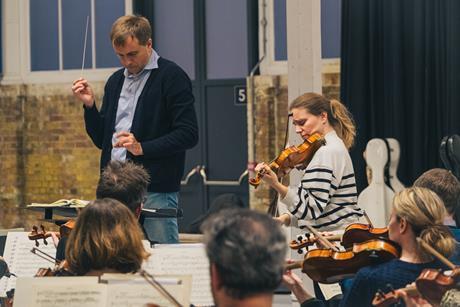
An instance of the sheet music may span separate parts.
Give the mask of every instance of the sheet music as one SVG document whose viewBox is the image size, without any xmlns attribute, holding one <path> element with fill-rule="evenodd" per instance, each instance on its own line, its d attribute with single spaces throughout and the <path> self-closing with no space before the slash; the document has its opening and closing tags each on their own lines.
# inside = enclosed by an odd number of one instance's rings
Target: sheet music
<svg viewBox="0 0 460 307">
<path fill-rule="evenodd" d="M 7 236 L 4 253 L 4 258 L 8 265 L 10 272 L 13 273 L 19 277 L 30 277 L 34 276 L 39 268 L 44 267 L 44 268 L 53 267 L 53 263 L 50 262 L 30 252 L 33 247 L 35 247 L 35 241 L 29 240 L 28 237 L 28 232 L 9 232 Z M 0 297 L 5 297 L 8 290 L 14 288 L 16 284 L 16 277 L 12 276 L 9 278 L 3 277 L 0 281 Z M 42 251 L 54 257 L 56 254 L 56 250 L 50 238 L 47 239 L 48 245 L 44 245 L 42 240 L 38 240 L 40 244 L 38 248 Z"/>
<path fill-rule="evenodd" d="M 107 285 L 102 284 L 98 284 L 98 277 L 45 277 L 41 278 L 23 277 L 18 279 L 14 302 L 14 306 L 26 307 L 82 307 L 105 306 L 107 301 Z"/>
<path fill-rule="evenodd" d="M 138 275 L 114 274 L 104 274 L 101 278 L 101 282 L 108 282 L 108 299 L 107 306 L 115 307 L 134 306 L 144 306 L 148 303 L 154 303 L 161 306 L 171 306 L 170 302 L 147 282 L 144 278 Z M 190 306 L 191 284 L 192 279 L 191 275 L 172 275 L 168 276 L 155 276 L 156 281 L 160 283 L 182 306 Z"/>
<path fill-rule="evenodd" d="M 326 300 L 330 300 L 331 298 L 342 294 L 341 288 L 339 284 L 337 283 L 330 284 L 326 284 L 318 283 L 319 286 Z"/>
<path fill-rule="evenodd" d="M 196 244 L 173 244 L 157 245 L 150 250 L 151 254 L 149 258 L 144 264 L 143 268 L 148 272 L 155 275 L 179 275 L 188 274 L 192 275 L 192 286 L 191 303 L 198 306 L 213 306 L 214 304 L 210 286 L 209 263 L 203 244 L 198 243 Z"/>
<path fill-rule="evenodd" d="M 25 307 L 59 307 L 63 306 L 68 307 L 91 307 L 95 306 L 102 307 L 106 306 L 115 307 L 143 307 L 148 303 L 154 303 L 161 306 L 171 306 L 171 304 L 165 297 L 161 295 L 149 284 L 141 277 L 137 275 L 119 274 L 108 274 L 114 276 L 100 277 L 104 283 L 99 283 L 99 279 L 95 276 L 83 277 L 49 277 L 37 278 L 27 277 L 18 279 L 15 297 L 14 306 Z M 170 276 L 166 277 L 158 277 L 157 281 L 161 283 L 183 306 L 189 306 L 190 302 L 191 276 Z"/>
</svg>

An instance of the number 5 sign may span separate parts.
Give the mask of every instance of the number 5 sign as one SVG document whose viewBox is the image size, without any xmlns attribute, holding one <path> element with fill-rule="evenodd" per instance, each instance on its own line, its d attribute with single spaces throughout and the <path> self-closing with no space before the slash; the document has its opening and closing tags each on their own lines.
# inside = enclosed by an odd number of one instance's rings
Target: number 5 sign
<svg viewBox="0 0 460 307">
<path fill-rule="evenodd" d="M 235 86 L 234 89 L 234 104 L 237 105 L 246 105 L 247 101 L 247 93 L 246 86 L 242 85 L 240 86 Z"/>
</svg>

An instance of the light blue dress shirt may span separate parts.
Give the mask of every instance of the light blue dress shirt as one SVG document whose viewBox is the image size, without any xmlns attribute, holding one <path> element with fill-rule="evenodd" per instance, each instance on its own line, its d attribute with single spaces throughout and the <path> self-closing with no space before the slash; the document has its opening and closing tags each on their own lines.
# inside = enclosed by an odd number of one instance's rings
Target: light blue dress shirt
<svg viewBox="0 0 460 307">
<path fill-rule="evenodd" d="M 125 79 L 122 87 L 118 104 L 115 125 L 115 131 L 112 137 L 112 145 L 117 142 L 116 134 L 122 131 L 130 131 L 137 103 L 139 98 L 152 70 L 158 68 L 158 63 L 159 55 L 152 48 L 152 53 L 148 62 L 144 69 L 137 74 L 130 74 L 126 68 L 124 71 Z M 111 155 L 111 160 L 115 160 L 122 161 L 126 160 L 126 156 L 127 150 L 124 148 L 112 148 Z"/>
</svg>

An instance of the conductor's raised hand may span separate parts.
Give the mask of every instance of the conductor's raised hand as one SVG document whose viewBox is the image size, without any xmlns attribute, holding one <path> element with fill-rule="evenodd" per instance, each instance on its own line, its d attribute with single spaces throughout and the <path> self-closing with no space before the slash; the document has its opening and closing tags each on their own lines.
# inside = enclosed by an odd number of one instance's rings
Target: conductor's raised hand
<svg viewBox="0 0 460 307">
<path fill-rule="evenodd" d="M 132 133 L 124 131 L 120 132 L 115 135 L 117 141 L 113 144 L 114 149 L 115 148 L 119 148 L 121 147 L 125 148 L 131 153 L 136 156 L 143 155 L 143 150 L 141 144 L 137 141 L 135 137 Z"/>
<path fill-rule="evenodd" d="M 73 82 L 72 91 L 74 96 L 84 103 L 85 107 L 91 108 L 94 104 L 95 99 L 93 91 L 87 80 L 82 78 L 79 78 Z"/>
</svg>

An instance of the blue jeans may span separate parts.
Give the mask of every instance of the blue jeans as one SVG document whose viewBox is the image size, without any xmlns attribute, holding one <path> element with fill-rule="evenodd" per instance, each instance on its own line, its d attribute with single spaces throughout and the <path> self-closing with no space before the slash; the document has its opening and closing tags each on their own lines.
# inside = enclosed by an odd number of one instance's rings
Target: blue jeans
<svg viewBox="0 0 460 307">
<path fill-rule="evenodd" d="M 150 242 L 163 243 L 177 243 L 179 242 L 177 218 L 145 218 L 143 226 Z M 178 209 L 178 192 L 168 193 L 152 193 L 147 193 L 147 198 L 144 204 L 144 208 L 149 209 L 159 209 L 163 208 Z"/>
</svg>

